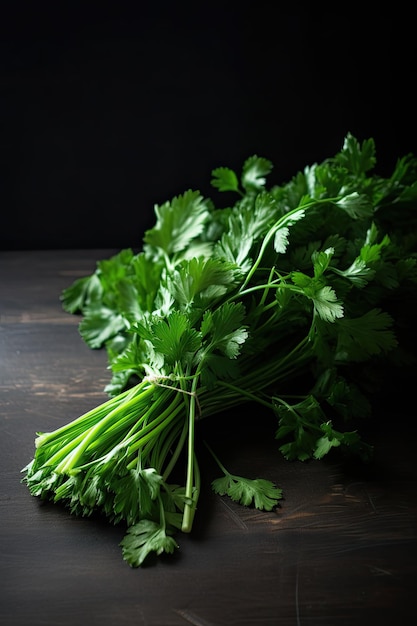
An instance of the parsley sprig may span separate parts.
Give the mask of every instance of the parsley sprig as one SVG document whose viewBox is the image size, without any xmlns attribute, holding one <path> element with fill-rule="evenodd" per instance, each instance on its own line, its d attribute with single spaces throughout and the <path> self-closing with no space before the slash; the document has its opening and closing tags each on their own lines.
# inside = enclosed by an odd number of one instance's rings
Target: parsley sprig
<svg viewBox="0 0 417 626">
<path fill-rule="evenodd" d="M 280 452 L 289 460 L 320 459 L 336 448 L 369 459 L 373 446 L 361 438 L 358 421 L 371 413 L 370 394 L 373 388 L 377 363 L 394 364 L 408 349 L 398 342 L 394 301 L 412 294 L 417 280 L 415 213 L 417 197 L 417 160 L 412 154 L 398 160 L 391 177 L 383 178 L 375 174 L 375 147 L 372 138 L 361 143 L 348 133 L 337 156 L 306 168 L 285 184 L 267 187 L 267 177 L 273 169 L 271 161 L 254 155 L 245 161 L 240 175 L 225 166 L 212 170 L 212 187 L 236 200 L 222 209 L 193 189 L 155 208 L 155 225 L 144 234 L 140 253 L 125 248 L 111 258 L 99 261 L 93 274 L 79 279 L 62 292 L 62 306 L 68 313 L 81 315 L 79 333 L 90 349 L 106 349 L 111 377 L 106 389 L 109 400 L 50 433 L 37 433 L 35 455 L 22 471 L 31 495 L 65 504 L 76 515 L 104 514 L 111 523 L 126 523 L 126 534 L 121 543 L 123 557 L 133 568 L 141 565 L 150 553 L 171 553 L 178 548 L 175 533 L 191 531 L 202 487 L 196 448 L 199 421 L 214 415 L 251 402 L 263 406 L 277 418 L 276 438 Z M 207 443 L 221 475 L 211 483 L 215 492 L 242 504 L 269 511 L 278 506 L 283 490 L 264 478 L 243 477 L 229 472 Z"/>
</svg>

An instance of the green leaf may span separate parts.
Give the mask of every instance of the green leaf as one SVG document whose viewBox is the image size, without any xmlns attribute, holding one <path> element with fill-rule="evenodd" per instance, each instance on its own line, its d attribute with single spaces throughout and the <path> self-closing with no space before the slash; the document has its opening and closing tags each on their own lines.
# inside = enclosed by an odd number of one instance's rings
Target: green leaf
<svg viewBox="0 0 417 626">
<path fill-rule="evenodd" d="M 122 315 L 116 315 L 114 311 L 103 305 L 102 307 L 92 308 L 88 310 L 79 325 L 79 331 L 82 337 L 88 346 L 93 349 L 101 348 L 107 341 L 115 336 L 119 333 L 125 331 L 127 327 L 126 321 Z"/>
<path fill-rule="evenodd" d="M 152 311 L 155 307 L 155 299 L 159 289 L 160 285 L 163 266 L 161 263 L 157 263 L 154 258 L 148 257 L 142 251 L 134 257 L 131 262 L 131 281 L 135 288 L 135 292 L 137 300 L 137 305 L 140 311 Z"/>
<path fill-rule="evenodd" d="M 393 323 L 391 316 L 387 313 L 375 308 L 356 318 L 345 318 L 338 322 L 338 335 L 337 358 L 342 360 L 359 361 L 365 360 L 382 352 L 387 352 L 395 348 L 398 344 L 395 334 L 391 328 Z"/>
<path fill-rule="evenodd" d="M 332 449 L 341 446 L 354 449 L 354 450 L 365 458 L 368 453 L 369 455 L 369 446 L 368 446 L 362 442 L 360 437 L 356 431 L 339 432 L 333 428 L 331 420 L 322 424 L 321 429 L 324 434 L 317 440 L 314 454 L 314 458 L 318 460 L 322 459 Z"/>
<path fill-rule="evenodd" d="M 155 552 L 158 556 L 164 552 L 171 554 L 179 547 L 177 543 L 173 537 L 168 535 L 166 529 L 154 521 L 144 519 L 129 527 L 126 534 L 120 543 L 122 549 L 123 559 L 132 567 L 140 567 L 150 553 Z"/>
<path fill-rule="evenodd" d="M 207 310 L 204 314 L 201 326 L 201 334 L 203 339 L 208 339 L 211 350 L 218 350 L 228 357 L 233 359 L 237 357 L 241 350 L 241 346 L 246 340 L 248 336 L 248 330 L 241 325 L 245 314 L 244 306 L 240 303 L 226 302 L 213 311 Z"/>
<path fill-rule="evenodd" d="M 317 290 L 311 297 L 313 301 L 315 311 L 321 319 L 327 322 L 333 322 L 338 318 L 344 317 L 344 309 L 335 292 L 331 287 L 327 285 Z"/>
<path fill-rule="evenodd" d="M 249 479 L 227 473 L 226 475 L 212 481 L 212 487 L 215 493 L 222 495 L 227 495 L 234 501 L 246 506 L 254 505 L 257 509 L 262 510 L 271 511 L 282 497 L 282 489 L 276 487 L 271 481 L 259 478 L 255 479 Z"/>
<path fill-rule="evenodd" d="M 191 355 L 198 350 L 201 344 L 201 339 L 199 333 L 194 329 L 189 326 L 188 317 L 179 311 L 174 310 L 167 318 L 157 321 L 153 326 L 153 345 L 156 351 L 163 355 L 166 363 L 173 365 L 177 363 L 183 363 L 190 358 Z"/>
<path fill-rule="evenodd" d="M 276 440 L 288 440 L 278 448 L 287 460 L 299 460 L 304 461 L 313 457 L 317 440 L 322 435 L 321 425 L 327 421 L 323 410 L 320 404 L 314 396 L 310 395 L 299 402 L 291 405 L 279 398 L 274 398 L 274 410 L 278 417 L 279 421 L 279 425 L 275 435 Z"/>
<path fill-rule="evenodd" d="M 364 174 L 375 166 L 376 162 L 375 149 L 375 141 L 371 138 L 362 142 L 362 146 L 359 142 L 351 133 L 347 133 L 343 145 L 343 147 L 339 154 L 335 156 L 335 161 L 342 165 L 347 170 L 357 177 Z"/>
<path fill-rule="evenodd" d="M 314 458 L 319 459 L 323 458 L 332 448 L 340 446 L 342 436 L 331 428 L 331 422 L 327 422 L 321 426 L 325 434 L 316 441 L 316 448 L 314 452 Z"/>
<path fill-rule="evenodd" d="M 321 320 L 332 323 L 335 319 L 343 317 L 344 313 L 343 305 L 339 300 L 333 288 L 328 285 L 323 285 L 323 280 L 321 274 L 325 267 L 328 260 L 326 252 L 316 256 L 314 270 L 318 277 L 312 278 L 302 272 L 292 272 L 291 277 L 294 284 L 301 288 L 305 296 L 313 302 L 314 310 Z"/>
<path fill-rule="evenodd" d="M 321 278 L 328 268 L 335 251 L 333 247 L 330 247 L 323 251 L 315 251 L 312 255 L 314 274 L 315 279 Z"/>
<path fill-rule="evenodd" d="M 229 168 L 225 167 L 220 167 L 212 170 L 212 176 L 211 185 L 221 191 L 239 191 L 239 184 L 238 179 L 234 171 Z"/>
<path fill-rule="evenodd" d="M 175 299 L 181 308 L 189 309 L 193 306 L 206 308 L 214 305 L 214 303 L 237 284 L 239 276 L 235 265 L 221 259 L 200 257 L 182 261 L 176 270 L 174 271 L 169 283 L 169 288 Z"/>
<path fill-rule="evenodd" d="M 271 171 L 273 166 L 271 162 L 267 159 L 253 155 L 246 160 L 243 167 L 242 176 L 242 185 L 247 192 L 260 191 L 265 185 L 266 181 L 266 177 Z"/>
<path fill-rule="evenodd" d="M 284 216 L 280 218 L 280 219 L 276 226 L 276 230 L 274 240 L 274 248 L 276 252 L 280 254 L 285 254 L 289 241 L 290 228 L 297 222 L 305 217 L 305 211 L 302 207 Z"/>
<path fill-rule="evenodd" d="M 127 277 L 129 277 L 131 272 L 130 265 L 134 257 L 134 254 L 131 248 L 127 248 L 114 255 L 109 259 L 104 259 L 97 262 L 97 274 L 99 277 L 103 287 L 103 291 L 114 291 L 115 287 L 119 282 Z"/>
<path fill-rule="evenodd" d="M 373 205 L 368 196 L 360 194 L 355 191 L 343 197 L 336 202 L 336 205 L 342 209 L 353 219 L 364 219 L 372 216 L 374 211 Z"/>
<path fill-rule="evenodd" d="M 136 332 L 130 342 L 126 345 L 122 351 L 116 354 L 113 353 L 111 357 L 111 368 L 114 373 L 127 370 L 139 372 L 141 369 L 142 363 L 146 355 L 144 351 L 144 346 L 142 342 L 140 342 L 138 334 Z"/>
<path fill-rule="evenodd" d="M 163 481 L 162 477 L 158 474 L 154 468 L 147 468 L 145 469 L 132 469 L 124 476 L 115 478 L 110 485 L 115 494 L 113 508 L 115 514 L 122 514 L 122 519 L 126 520 L 129 525 L 137 522 L 140 517 L 144 517 L 152 511 L 153 502 L 159 494 L 161 485 Z"/>
<path fill-rule="evenodd" d="M 160 206 L 156 205 L 155 208 L 156 222 L 153 228 L 146 231 L 144 235 L 144 243 L 148 246 L 159 248 L 169 255 L 183 250 L 190 245 L 191 241 L 201 234 L 204 228 L 204 225 L 209 215 L 208 205 L 198 191 L 189 190 L 184 193 L 173 198 L 171 202 L 167 202 Z"/>
<path fill-rule="evenodd" d="M 357 257 L 349 267 L 345 270 L 340 270 L 337 268 L 332 268 L 334 272 L 343 277 L 347 279 L 358 288 L 362 288 L 367 285 L 369 281 L 371 281 L 375 275 L 375 271 L 368 266 L 364 260 L 359 257 Z"/>
<path fill-rule="evenodd" d="M 63 290 L 60 296 L 61 303 L 64 310 L 72 314 L 83 312 L 84 308 L 92 299 L 96 299 L 102 295 L 102 288 L 99 277 L 95 273 L 90 276 L 83 277 L 75 280 L 70 286 Z"/>
</svg>

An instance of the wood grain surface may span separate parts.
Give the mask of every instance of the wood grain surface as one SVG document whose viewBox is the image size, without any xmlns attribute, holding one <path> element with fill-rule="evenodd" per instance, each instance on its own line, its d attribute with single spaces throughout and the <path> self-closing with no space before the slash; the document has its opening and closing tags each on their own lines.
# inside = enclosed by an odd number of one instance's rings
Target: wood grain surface
<svg viewBox="0 0 417 626">
<path fill-rule="evenodd" d="M 33 458 L 35 432 L 53 430 L 106 399 L 103 388 L 109 379 L 105 352 L 89 350 L 78 334 L 78 318 L 64 312 L 59 299 L 62 290 L 76 278 L 93 272 L 97 260 L 108 258 L 114 250 L 42 251 L 0 252 L 0 449 L 1 479 L 0 626 L 314 626 L 411 625 L 417 622 L 417 506 L 414 408 L 404 400 L 401 391 L 380 403 L 377 427 L 372 429 L 376 457 L 367 465 L 334 457 L 308 463 L 284 461 L 278 451 L 272 418 L 253 406 L 198 423 L 197 440 L 208 437 L 231 472 L 271 479 L 285 491 L 281 506 L 271 514 L 244 508 L 211 492 L 210 482 L 217 474 L 203 447 L 199 449 L 203 488 L 192 534 L 176 536 L 180 547 L 175 554 L 151 560 L 143 568 L 131 569 L 122 559 L 119 543 L 125 531 L 100 519 L 76 518 L 57 505 L 40 503 L 21 482 L 21 469 Z M 239 435 L 236 443 L 231 435 L 237 428 Z M 256 423 L 255 433 L 248 429 Z"/>
</svg>

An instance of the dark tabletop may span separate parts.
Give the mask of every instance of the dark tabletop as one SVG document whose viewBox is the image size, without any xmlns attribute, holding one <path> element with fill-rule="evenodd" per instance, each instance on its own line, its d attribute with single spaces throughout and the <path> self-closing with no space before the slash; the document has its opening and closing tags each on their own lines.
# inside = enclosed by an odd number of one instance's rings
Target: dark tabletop
<svg viewBox="0 0 417 626">
<path fill-rule="evenodd" d="M 57 505 L 38 502 L 21 482 L 23 468 L 33 457 L 36 432 L 53 430 L 107 399 L 104 388 L 109 379 L 105 352 L 90 350 L 79 337 L 77 317 L 64 312 L 59 299 L 62 290 L 78 277 L 92 273 L 97 260 L 108 258 L 115 250 L 4 252 L 0 252 L 0 467 L 1 484 L 0 625 L 5 626 L 254 626 L 343 626 L 414 624 L 417 617 L 417 504 L 415 446 L 416 429 L 410 417 L 415 408 L 404 401 L 400 393 L 385 405 L 381 403 L 380 427 L 374 431 L 375 457 L 369 465 L 343 461 L 336 456 L 308 463 L 286 461 L 280 456 L 271 419 L 252 407 L 229 416 L 219 416 L 200 428 L 216 437 L 217 451 L 230 470 L 246 475 L 270 479 L 283 489 L 284 497 L 278 510 L 268 513 L 245 508 L 213 493 L 209 484 L 216 474 L 208 459 L 202 458 L 203 487 L 192 533 L 176 537 L 180 547 L 175 554 L 156 559 L 135 570 L 123 561 L 119 545 L 125 530 L 98 519 L 76 518 Z M 233 445 L 232 434 L 240 424 L 239 440 Z M 248 424 L 260 424 L 255 433 L 249 431 Z"/>
</svg>

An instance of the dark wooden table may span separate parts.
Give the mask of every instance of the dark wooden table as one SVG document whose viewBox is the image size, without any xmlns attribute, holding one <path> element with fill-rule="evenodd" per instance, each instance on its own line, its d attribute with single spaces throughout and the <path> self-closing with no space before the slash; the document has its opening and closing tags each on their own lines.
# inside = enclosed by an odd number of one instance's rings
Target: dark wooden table
<svg viewBox="0 0 417 626">
<path fill-rule="evenodd" d="M 214 494 L 209 487 L 215 469 L 202 459 L 203 489 L 192 535 L 177 536 L 180 548 L 175 555 L 160 558 L 139 569 L 131 569 L 122 559 L 119 543 L 125 530 L 97 520 L 76 518 L 54 504 L 41 504 L 21 482 L 21 469 L 33 457 L 35 432 L 52 430 L 106 399 L 103 389 L 109 378 L 105 352 L 89 350 L 78 335 L 78 318 L 62 311 L 59 295 L 75 278 L 93 272 L 96 261 L 110 256 L 116 250 L 0 252 L 0 360 L 1 488 L 0 625 L 5 626 L 312 626 L 410 625 L 417 622 L 417 552 L 416 427 L 406 418 L 416 410 L 403 401 L 400 392 L 382 407 L 375 433 L 375 457 L 372 464 L 346 463 L 335 457 L 309 463 L 286 462 L 278 452 L 273 423 L 255 411 L 259 431 L 252 435 L 243 428 L 238 445 L 231 447 L 231 434 L 222 417 L 212 419 L 211 434 L 218 432 L 217 451 L 232 472 L 269 478 L 283 488 L 285 498 L 276 512 L 268 513 L 246 509 Z M 229 416 L 236 426 L 241 415 Z"/>
</svg>

